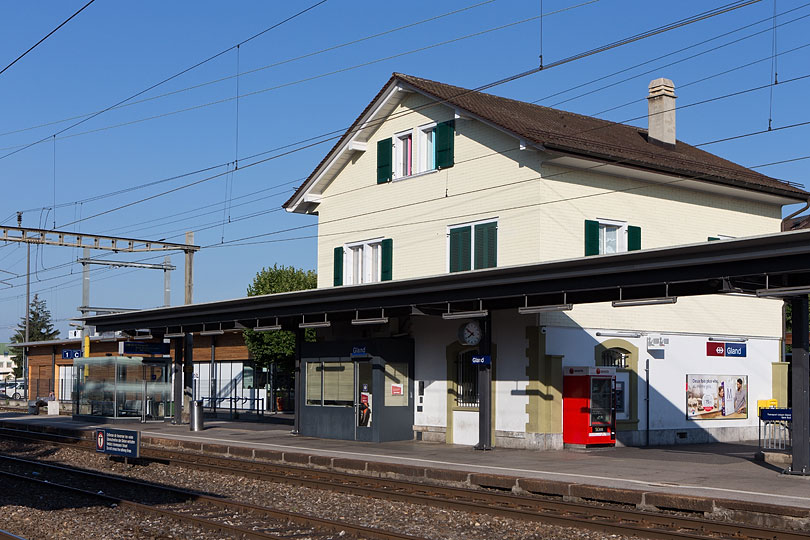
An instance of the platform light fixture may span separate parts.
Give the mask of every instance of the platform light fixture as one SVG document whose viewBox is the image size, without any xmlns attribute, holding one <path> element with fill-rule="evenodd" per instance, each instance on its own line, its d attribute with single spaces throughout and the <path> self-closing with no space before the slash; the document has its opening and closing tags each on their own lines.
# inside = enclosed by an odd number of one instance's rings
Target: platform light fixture
<svg viewBox="0 0 810 540">
<path fill-rule="evenodd" d="M 596 332 L 596 336 L 601 337 L 631 338 L 639 338 L 643 335 L 639 332 L 624 332 L 618 331 L 616 332 Z"/>
<path fill-rule="evenodd" d="M 646 305 L 676 304 L 677 300 L 677 297 L 673 296 L 665 296 L 667 297 L 638 299 L 628 300 L 616 300 L 612 302 L 612 307 L 648 306 Z"/>
<path fill-rule="evenodd" d="M 276 316 L 275 320 L 275 324 L 271 325 L 263 325 L 265 326 L 260 325 L 258 318 L 256 321 L 256 325 L 253 329 L 253 331 L 258 332 L 270 332 L 282 330 L 282 326 L 278 323 L 278 319 Z"/>
<path fill-rule="evenodd" d="M 487 317 L 489 313 L 487 309 L 483 309 L 482 301 L 479 299 L 479 309 L 477 310 L 450 312 L 450 302 L 447 303 L 447 312 L 441 314 L 444 320 L 466 319 L 479 318 Z"/>
<path fill-rule="evenodd" d="M 550 305 L 528 306 L 528 296 L 525 297 L 525 306 L 517 308 L 520 315 L 535 314 L 547 312 L 568 311 L 572 310 L 573 306 L 571 303 L 567 303 L 567 293 L 563 292 L 563 304 Z"/>
<path fill-rule="evenodd" d="M 801 286 L 797 287 L 790 287 L 772 288 L 756 289 L 756 297 L 775 297 L 798 296 L 806 295 L 810 294 L 810 289 L 806 286 Z"/>
<path fill-rule="evenodd" d="M 723 336 L 710 336 L 707 341 L 718 342 L 732 342 L 743 343 L 748 341 L 748 338 L 741 337 Z"/>
<path fill-rule="evenodd" d="M 203 330 L 199 332 L 200 337 L 201 336 L 211 336 L 222 335 L 224 334 L 224 330 L 222 329 L 222 325 L 220 322 L 220 328 L 218 329 L 206 330 L 205 328 L 205 324 L 203 324 Z"/>
<path fill-rule="evenodd" d="M 149 331 L 149 333 L 144 334 L 136 333 L 136 335 L 131 336 L 132 341 L 133 340 L 149 340 L 153 339 L 153 334 L 152 336 L 151 331 Z"/>
<path fill-rule="evenodd" d="M 351 320 L 351 325 L 371 325 L 386 324 L 389 322 L 389 318 L 384 315 L 384 309 L 381 309 L 381 317 L 365 318 L 359 318 L 359 312 L 360 311 L 356 310 L 355 318 Z"/>
<path fill-rule="evenodd" d="M 169 328 L 167 327 L 163 337 L 166 338 L 172 339 L 173 338 L 184 338 L 186 334 L 182 331 L 182 327 L 180 327 L 180 331 L 178 332 L 169 332 Z"/>
<path fill-rule="evenodd" d="M 312 328 L 325 328 L 331 326 L 331 321 L 328 321 L 326 317 L 328 316 L 324 312 L 324 320 L 320 321 L 306 322 L 305 317 L 306 316 L 302 316 L 302 322 L 298 326 L 303 329 Z"/>
</svg>

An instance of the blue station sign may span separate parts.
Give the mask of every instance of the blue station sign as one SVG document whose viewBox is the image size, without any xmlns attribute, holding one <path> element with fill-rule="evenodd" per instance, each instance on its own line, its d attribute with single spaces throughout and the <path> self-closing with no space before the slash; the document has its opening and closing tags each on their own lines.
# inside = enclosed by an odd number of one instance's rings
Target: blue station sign
<svg viewBox="0 0 810 540">
<path fill-rule="evenodd" d="M 792 422 L 792 409 L 788 408 L 762 408 L 760 411 L 760 420 L 765 421 L 781 421 Z"/>
<path fill-rule="evenodd" d="M 76 359 L 82 357 L 82 353 L 81 349 L 62 349 L 62 359 Z"/>
<path fill-rule="evenodd" d="M 157 355 L 164 356 L 170 354 L 170 343 L 154 342 L 128 341 L 124 341 L 119 343 L 119 354 L 124 355 L 140 356 L 145 355 Z"/>
<path fill-rule="evenodd" d="M 477 365 L 491 365 L 491 355 L 477 355 L 472 357 L 472 364 Z"/>
<path fill-rule="evenodd" d="M 745 343 L 725 343 L 725 357 L 747 357 L 747 347 Z"/>
<path fill-rule="evenodd" d="M 105 429 L 99 429 L 95 430 L 96 451 L 102 453 L 130 458 L 138 458 L 140 445 L 140 432 L 136 430 Z"/>
<path fill-rule="evenodd" d="M 365 345 L 361 346 L 352 346 L 351 357 L 354 358 L 366 358 L 370 356 Z"/>
</svg>

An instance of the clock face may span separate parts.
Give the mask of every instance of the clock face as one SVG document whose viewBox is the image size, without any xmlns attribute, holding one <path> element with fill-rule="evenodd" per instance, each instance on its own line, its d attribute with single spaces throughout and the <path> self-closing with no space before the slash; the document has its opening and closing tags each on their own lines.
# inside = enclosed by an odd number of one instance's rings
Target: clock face
<svg viewBox="0 0 810 540">
<path fill-rule="evenodd" d="M 472 346 L 477 345 L 481 341 L 482 333 L 479 323 L 476 321 L 470 321 L 465 323 L 459 328 L 458 335 L 459 342 L 463 344 Z"/>
</svg>

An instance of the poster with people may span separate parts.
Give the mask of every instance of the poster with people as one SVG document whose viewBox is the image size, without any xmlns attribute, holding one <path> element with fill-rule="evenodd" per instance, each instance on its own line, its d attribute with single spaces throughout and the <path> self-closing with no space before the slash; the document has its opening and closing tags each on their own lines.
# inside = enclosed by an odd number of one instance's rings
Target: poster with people
<svg viewBox="0 0 810 540">
<path fill-rule="evenodd" d="M 687 375 L 686 395 L 687 411 L 687 418 L 694 420 L 744 419 L 748 417 L 748 388 L 747 375 Z"/>
</svg>

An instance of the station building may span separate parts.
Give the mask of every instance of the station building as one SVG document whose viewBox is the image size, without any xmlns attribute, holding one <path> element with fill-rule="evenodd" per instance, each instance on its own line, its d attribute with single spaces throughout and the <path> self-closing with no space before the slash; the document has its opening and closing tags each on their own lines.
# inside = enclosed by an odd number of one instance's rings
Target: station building
<svg viewBox="0 0 810 540">
<path fill-rule="evenodd" d="M 566 416 L 566 379 L 580 373 L 610 373 L 615 410 L 609 431 L 617 444 L 635 445 L 747 440 L 757 437 L 757 400 L 787 398 L 787 364 L 782 361 L 783 301 L 752 297 L 746 283 L 768 288 L 762 273 L 743 281 L 747 270 L 715 259 L 718 252 L 744 257 L 734 246 L 760 245 L 739 240 L 781 232 L 783 206 L 807 202 L 810 194 L 791 184 L 762 175 L 676 139 L 674 84 L 658 78 L 649 85 L 649 126 L 647 130 L 503 98 L 411 76 L 395 73 L 284 206 L 290 212 L 318 215 L 318 290 L 91 318 L 91 323 L 110 329 L 139 328 L 191 333 L 203 323 L 278 328 L 317 328 L 317 342 L 301 344 L 295 427 L 304 435 L 377 441 L 415 438 L 454 444 L 546 449 L 561 448 L 573 422 Z M 711 260 L 719 274 L 700 283 L 686 270 L 679 276 L 673 248 L 682 246 L 692 265 Z M 655 262 L 666 258 L 667 274 Z M 593 420 L 597 406 L 584 411 Z"/>
</svg>

